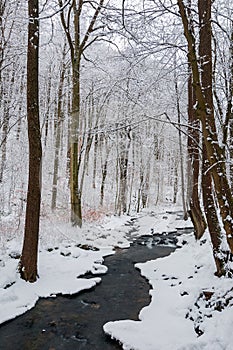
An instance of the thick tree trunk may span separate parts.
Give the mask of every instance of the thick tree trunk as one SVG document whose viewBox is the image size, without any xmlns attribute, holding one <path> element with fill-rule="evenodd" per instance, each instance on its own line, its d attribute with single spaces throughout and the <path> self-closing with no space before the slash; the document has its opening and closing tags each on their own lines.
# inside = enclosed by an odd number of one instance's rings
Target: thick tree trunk
<svg viewBox="0 0 233 350">
<path fill-rule="evenodd" d="M 194 232 L 196 239 L 200 239 L 203 235 L 207 226 L 204 216 L 202 212 L 199 197 L 199 183 L 200 163 L 199 159 L 200 153 L 200 144 L 199 125 L 199 121 L 197 120 L 195 111 L 193 107 L 195 103 L 194 93 L 192 85 L 192 78 L 190 74 L 188 85 L 188 115 L 189 119 L 188 138 L 188 152 L 189 172 L 190 170 L 189 177 L 191 179 L 190 183 L 189 212 L 190 217 L 194 226 Z"/>
<path fill-rule="evenodd" d="M 199 54 L 200 58 L 201 74 L 202 90 L 206 103 L 206 108 L 211 111 L 211 115 L 209 115 L 208 122 L 212 130 L 216 131 L 214 116 L 214 112 L 212 88 L 212 78 L 213 74 L 212 69 L 212 59 L 211 36 L 211 26 L 210 22 L 211 18 L 211 0 L 198 0 L 199 21 L 200 33 Z M 213 246 L 213 253 L 217 269 L 216 274 L 219 276 L 225 274 L 224 262 L 221 257 L 224 254 L 221 254 L 221 229 L 218 217 L 217 210 L 214 198 L 214 193 L 211 174 L 208 170 L 210 165 L 208 159 L 207 149 L 204 140 L 203 143 L 203 149 L 202 154 L 203 160 L 202 171 L 203 169 L 202 178 L 202 190 L 204 207 L 211 239 Z"/>
<path fill-rule="evenodd" d="M 29 174 L 27 198 L 26 216 L 23 248 L 19 266 L 19 270 L 22 278 L 28 281 L 32 282 L 36 281 L 38 275 L 37 270 L 38 243 L 39 229 L 40 206 L 41 198 L 41 163 L 42 153 L 40 132 L 39 111 L 38 86 L 38 67 L 39 45 L 39 23 L 38 19 L 39 15 L 38 6 L 38 0 L 28 0 L 28 7 L 29 20 L 28 29 L 28 45 L 27 68 L 27 108 L 28 128 L 29 150 Z"/>
<path fill-rule="evenodd" d="M 213 255 L 215 260 L 216 268 L 216 275 L 221 276 L 225 274 L 225 266 L 224 255 L 221 249 L 221 244 L 222 240 L 221 235 L 221 229 L 217 213 L 217 210 L 215 202 L 212 187 L 213 189 L 212 179 L 209 173 L 205 174 L 205 170 L 208 165 L 204 160 L 203 165 L 202 187 L 202 191 L 204 207 L 206 217 L 209 231 L 213 248 Z"/>
<path fill-rule="evenodd" d="M 71 209 L 71 222 L 73 226 L 82 226 L 82 214 L 81 199 L 81 195 L 79 187 L 79 164 L 80 166 L 79 157 L 79 139 L 80 129 L 79 131 L 80 123 L 80 60 L 80 56 L 77 51 L 75 58 L 72 63 L 72 70 L 73 68 L 72 77 L 73 81 L 72 90 L 72 112 L 71 117 L 70 140 L 70 187 Z"/>
<path fill-rule="evenodd" d="M 193 84 L 197 99 L 197 113 L 202 125 L 203 138 L 206 149 L 207 157 L 210 165 L 208 169 L 212 176 L 218 205 L 226 234 L 228 243 L 232 253 L 233 251 L 233 219 L 232 221 L 233 213 L 233 199 L 226 172 L 226 159 L 224 149 L 220 147 L 217 136 L 216 127 L 213 116 L 213 110 L 208 109 L 201 87 L 201 82 L 195 46 L 195 39 L 189 29 L 189 25 L 184 5 L 182 0 L 178 0 L 178 3 L 184 27 L 184 31 L 188 44 L 189 53 L 188 54 L 189 61 L 191 65 L 193 78 Z"/>
</svg>

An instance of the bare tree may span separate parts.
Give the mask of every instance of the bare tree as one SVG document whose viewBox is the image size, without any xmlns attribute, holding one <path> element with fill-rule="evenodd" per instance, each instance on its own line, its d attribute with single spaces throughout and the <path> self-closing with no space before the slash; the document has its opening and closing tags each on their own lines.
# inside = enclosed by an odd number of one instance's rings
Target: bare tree
<svg viewBox="0 0 233 350">
<path fill-rule="evenodd" d="M 190 29 L 190 24 L 188 14 L 183 1 L 178 0 L 178 4 L 182 20 L 184 31 L 188 46 L 188 58 L 192 72 L 193 86 L 195 93 L 197 102 L 196 104 L 197 116 L 201 123 L 202 128 L 204 152 L 204 158 L 208 163 L 208 167 L 206 167 L 204 175 L 209 173 L 211 177 L 211 183 L 203 188 L 204 191 L 211 186 L 213 186 L 213 191 L 208 199 L 212 201 L 216 200 L 226 234 L 226 239 L 228 243 L 230 251 L 233 252 L 233 238 L 232 234 L 233 230 L 233 200 L 231 191 L 227 176 L 226 167 L 226 157 L 224 148 L 220 146 L 214 115 L 212 96 L 212 83 L 211 79 L 212 75 L 211 35 L 211 8 L 212 4 L 211 0 L 204 1 L 200 0 L 198 4 L 199 16 L 201 25 L 200 38 L 200 42 L 205 29 L 205 35 L 203 39 L 203 45 L 206 45 L 205 51 L 206 55 L 201 57 L 202 61 L 202 71 L 200 71 L 198 62 L 195 37 Z M 226 274 L 228 272 L 225 263 L 224 253 L 221 250 L 222 237 L 220 236 L 218 227 L 220 224 L 216 215 L 212 220 L 211 224 L 215 225 L 214 230 L 211 228 L 210 232 L 213 245 L 213 249 L 217 270 L 216 274 L 219 276 Z M 206 191 L 203 195 L 204 200 L 207 200 L 204 196 L 209 194 Z M 209 83 L 208 87 L 206 84 L 207 80 Z M 207 215 L 209 210 L 207 206 Z M 211 208 L 217 209 L 215 206 Z"/>
<path fill-rule="evenodd" d="M 200 200 L 199 195 L 201 191 L 200 180 L 200 159 L 201 155 L 200 132 L 200 128 L 199 121 L 197 118 L 195 109 L 193 107 L 195 104 L 195 95 L 192 84 L 192 76 L 190 73 L 188 80 L 188 120 L 189 124 L 188 131 L 188 170 L 187 168 L 189 182 L 187 188 L 188 186 L 188 200 L 189 214 L 191 219 L 194 226 L 194 232 L 196 239 L 200 239 L 203 235 L 207 226 L 204 215 L 202 212 Z"/>
<path fill-rule="evenodd" d="M 39 99 L 38 95 L 39 89 L 38 83 L 39 43 L 39 9 L 38 0 L 28 0 L 28 41 L 27 64 L 27 111 L 28 129 L 29 151 L 29 173 L 27 199 L 24 239 L 23 247 L 19 265 L 20 276 L 27 281 L 32 282 L 36 281 L 38 276 L 37 267 L 38 245 L 40 208 L 41 198 L 41 164 L 42 152 L 40 132 L 39 111 Z"/>
<path fill-rule="evenodd" d="M 92 35 L 99 28 L 95 27 L 97 19 L 103 7 L 104 0 L 100 0 L 97 2 L 90 2 L 91 8 L 94 9 L 93 14 L 87 26 L 87 29 L 82 37 L 81 28 L 82 12 L 86 4 L 86 2 L 82 0 L 74 0 L 69 7 L 67 13 L 67 17 L 65 17 L 63 0 L 58 0 L 61 11 L 61 21 L 66 35 L 70 50 L 72 70 L 72 109 L 71 114 L 70 149 L 69 153 L 70 157 L 70 186 L 71 208 L 71 221 L 74 226 L 82 226 L 82 217 L 81 194 L 79 186 L 79 180 L 78 176 L 79 170 L 79 161 L 80 119 L 80 85 L 81 59 L 87 47 L 88 47 L 97 39 L 98 35 Z M 72 16 L 73 14 L 73 29 L 71 27 Z M 72 31 L 74 32 L 74 36 L 72 36 Z"/>
<path fill-rule="evenodd" d="M 59 87 L 58 89 L 57 106 L 56 112 L 57 116 L 55 132 L 55 153 L 54 157 L 53 178 L 52 191 L 51 208 L 53 211 L 56 207 L 57 201 L 57 188 L 58 183 L 59 161 L 59 155 L 61 143 L 62 129 L 62 124 L 64 116 L 63 115 L 62 105 L 63 99 L 63 93 L 65 74 L 66 70 L 65 57 L 66 49 L 66 45 L 64 45 L 62 61 L 60 72 Z M 44 138 L 47 138 L 46 134 Z"/>
</svg>

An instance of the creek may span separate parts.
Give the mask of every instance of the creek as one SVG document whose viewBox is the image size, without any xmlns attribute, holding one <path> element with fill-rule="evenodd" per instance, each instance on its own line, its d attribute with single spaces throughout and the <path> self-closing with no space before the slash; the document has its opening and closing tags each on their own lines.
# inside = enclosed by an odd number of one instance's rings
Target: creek
<svg viewBox="0 0 233 350">
<path fill-rule="evenodd" d="M 129 249 L 117 249 L 115 254 L 105 258 L 104 264 L 108 267 L 108 271 L 106 275 L 101 275 L 102 282 L 94 288 L 90 290 L 84 291 L 72 296 L 58 296 L 55 298 L 40 299 L 34 308 L 13 320 L 6 322 L 0 326 L 0 350 L 11 350 L 106 350 L 123 349 L 120 345 L 104 334 L 102 327 L 106 322 L 111 321 L 125 319 L 138 320 L 138 313 L 142 308 L 150 303 L 149 291 L 150 287 L 148 283 L 134 267 L 135 263 L 142 262 L 163 257 L 168 255 L 176 249 L 176 239 L 174 234 L 169 235 L 145 236 L 139 238 L 133 243 Z M 85 279 L 93 276 L 84 275 Z"/>
</svg>

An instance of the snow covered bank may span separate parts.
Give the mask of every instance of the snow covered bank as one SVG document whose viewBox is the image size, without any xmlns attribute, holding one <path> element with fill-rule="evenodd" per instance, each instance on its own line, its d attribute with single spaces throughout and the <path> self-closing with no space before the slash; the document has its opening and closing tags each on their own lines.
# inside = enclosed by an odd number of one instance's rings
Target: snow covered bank
<svg viewBox="0 0 233 350">
<path fill-rule="evenodd" d="M 183 247 L 167 257 L 136 265 L 141 271 L 142 275 L 148 279 L 152 287 L 150 305 L 142 309 L 139 315 L 139 321 L 125 320 L 110 322 L 104 325 L 104 331 L 112 337 L 120 341 L 123 345 L 124 350 L 172 350 L 209 350 L 232 349 L 233 336 L 230 328 L 233 322 L 233 314 L 231 306 L 233 305 L 233 295 L 232 280 L 224 278 L 218 278 L 214 276 L 214 264 L 209 240 L 207 236 L 200 242 L 195 242 L 192 234 L 181 237 L 180 242 Z"/>
<path fill-rule="evenodd" d="M 103 222 L 97 224 L 84 224 L 82 229 L 72 227 L 70 224 L 57 221 L 52 221 L 47 218 L 41 219 L 40 236 L 40 244 L 38 262 L 39 279 L 33 284 L 23 281 L 20 277 L 17 271 L 17 267 L 22 246 L 23 234 L 23 229 L 19 230 L 9 230 L 9 226 L 14 227 L 11 221 L 8 223 L 7 218 L 0 221 L 2 233 L 0 241 L 0 324 L 26 312 L 34 306 L 40 297 L 54 297 L 59 294 L 74 294 L 86 289 L 91 288 L 102 281 L 100 277 L 96 278 L 94 276 L 106 273 L 108 268 L 103 265 L 104 257 L 110 254 L 114 254 L 114 247 L 128 248 L 130 244 L 131 217 L 127 216 L 118 217 L 114 216 L 106 218 Z M 93 274 L 93 278 L 89 279 L 81 278 L 87 271 Z"/>
<path fill-rule="evenodd" d="M 129 220 L 129 217 L 111 217 L 100 225 L 86 224 L 82 229 L 74 228 L 69 224 L 59 223 L 53 223 L 45 220 L 41 222 L 40 247 L 38 260 L 39 279 L 33 284 L 23 281 L 20 277 L 17 271 L 18 259 L 21 251 L 22 243 L 22 236 L 5 232 L 5 237 L 1 236 L 0 253 L 0 303 L 1 307 L 0 312 L 0 324 L 21 314 L 34 307 L 39 297 L 54 297 L 59 294 L 74 294 L 93 287 L 97 284 L 101 282 L 101 278 L 94 277 L 97 273 L 99 275 L 107 272 L 107 267 L 102 264 L 106 255 L 114 254 L 113 247 L 129 247 L 130 243 L 125 237 L 130 228 L 124 224 Z M 93 274 L 93 278 L 89 279 L 81 278 L 87 271 Z"/>
<path fill-rule="evenodd" d="M 103 249 L 99 251 L 86 251 L 73 245 L 62 245 L 50 251 L 42 250 L 39 255 L 39 265 L 40 277 L 35 283 L 31 284 L 22 280 L 19 276 L 17 269 L 18 259 L 7 258 L 0 268 L 0 302 L 1 306 L 0 317 L 0 323 L 13 318 L 25 312 L 34 306 L 39 297 L 46 297 L 55 296 L 58 294 L 73 294 L 85 289 L 89 289 L 101 281 L 100 277 L 91 279 L 77 278 L 90 270 L 93 274 L 105 273 L 108 269 L 102 265 L 103 257 L 112 253 L 111 249 Z"/>
</svg>

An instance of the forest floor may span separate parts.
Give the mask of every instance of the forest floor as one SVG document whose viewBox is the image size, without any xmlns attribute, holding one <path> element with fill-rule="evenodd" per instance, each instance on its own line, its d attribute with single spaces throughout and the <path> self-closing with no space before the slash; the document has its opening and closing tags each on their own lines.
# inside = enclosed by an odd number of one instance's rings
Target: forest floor
<svg viewBox="0 0 233 350">
<path fill-rule="evenodd" d="M 211 247 L 207 233 L 200 242 L 196 242 L 192 233 L 185 233 L 177 236 L 179 248 L 167 257 L 152 260 L 142 263 L 135 262 L 135 266 L 149 282 L 151 303 L 139 312 L 138 320 L 128 319 L 106 322 L 103 328 L 106 333 L 121 343 L 123 348 L 127 350 L 171 350 L 171 345 L 174 350 L 208 349 L 215 350 L 232 350 L 233 336 L 231 330 L 233 319 L 232 311 L 233 297 L 232 279 L 214 277 L 214 264 L 212 256 Z M 180 229 L 191 224 L 182 220 L 179 213 L 180 208 L 166 206 L 146 210 L 134 217 L 109 217 L 96 224 L 85 224 L 82 229 L 73 229 L 68 223 L 51 222 L 46 219 L 42 219 L 39 259 L 39 280 L 33 284 L 26 283 L 20 279 L 17 270 L 18 259 L 22 244 L 22 238 L 20 233 L 13 236 L 7 233 L 1 237 L 0 284 L 0 323 L 10 320 L 34 307 L 39 298 L 45 298 L 58 295 L 71 295 L 98 285 L 101 280 L 100 274 L 106 274 L 108 269 L 103 263 L 105 257 L 116 253 L 116 247 L 124 249 L 128 247 L 141 236 L 147 236 L 146 240 L 141 240 L 141 244 L 145 244 L 149 250 L 153 246 L 170 245 L 174 247 L 174 242 L 169 242 L 169 233 L 181 233 Z M 85 273 L 91 273 L 93 277 L 85 278 Z M 168 234 L 165 243 L 164 234 Z"/>
</svg>

